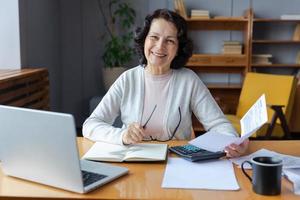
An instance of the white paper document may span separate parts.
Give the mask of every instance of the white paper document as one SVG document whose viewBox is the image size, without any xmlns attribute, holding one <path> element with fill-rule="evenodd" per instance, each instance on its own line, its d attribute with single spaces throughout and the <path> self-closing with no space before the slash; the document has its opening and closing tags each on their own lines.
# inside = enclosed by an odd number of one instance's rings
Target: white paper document
<svg viewBox="0 0 300 200">
<path fill-rule="evenodd" d="M 192 162 L 185 160 L 181 158 L 169 158 L 166 167 L 163 179 L 162 186 L 164 188 L 172 188 L 195 189 L 200 189 L 223 190 L 237 190 L 240 188 L 236 179 L 232 163 L 228 160 L 218 160 L 202 162 Z"/>
<path fill-rule="evenodd" d="M 284 169 L 283 172 L 285 177 L 293 183 L 293 191 L 296 195 L 300 195 L 300 168 L 296 169 Z"/>
<path fill-rule="evenodd" d="M 203 149 L 214 152 L 221 151 L 223 151 L 226 146 L 232 143 L 236 142 L 239 137 L 232 136 L 226 135 L 220 133 L 212 132 L 208 132 L 204 134 L 188 142 L 188 143 Z"/>
<path fill-rule="evenodd" d="M 263 94 L 255 103 L 246 113 L 240 121 L 241 127 L 241 137 L 236 137 L 215 132 L 210 131 L 190 141 L 189 143 L 196 146 L 200 148 L 206 149 L 206 150 L 215 152 L 218 151 L 223 151 L 225 147 L 231 144 L 231 143 L 240 144 L 246 139 L 248 138 L 264 124 L 268 121 L 266 103 L 265 95 Z"/>
<path fill-rule="evenodd" d="M 277 157 L 283 160 L 283 169 L 289 169 L 296 168 L 300 168 L 300 157 L 293 156 L 289 155 L 282 154 L 272 151 L 265 149 L 261 149 L 249 155 L 230 159 L 231 161 L 240 167 L 243 162 L 247 160 L 249 161 L 253 158 L 258 156 L 262 156 Z M 251 166 L 247 164 L 247 165 L 244 166 L 244 168 L 249 169 L 251 169 Z"/>
<path fill-rule="evenodd" d="M 255 103 L 245 114 L 240 121 L 241 129 L 241 134 L 242 138 L 247 138 L 253 134 L 256 131 L 264 124 L 268 121 L 267 111 L 265 95 L 263 94 Z"/>
</svg>

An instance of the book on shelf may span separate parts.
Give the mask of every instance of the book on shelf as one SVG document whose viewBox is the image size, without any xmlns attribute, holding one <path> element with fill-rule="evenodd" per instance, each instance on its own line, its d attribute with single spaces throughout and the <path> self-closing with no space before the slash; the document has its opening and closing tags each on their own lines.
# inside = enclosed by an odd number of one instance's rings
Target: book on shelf
<svg viewBox="0 0 300 200">
<path fill-rule="evenodd" d="M 261 58 L 262 57 L 267 58 L 271 58 L 272 56 L 272 54 L 253 54 L 252 57 L 260 57 Z"/>
<path fill-rule="evenodd" d="M 231 40 L 230 40 L 223 41 L 223 44 L 226 45 L 239 45 L 242 43 L 239 41 Z"/>
<path fill-rule="evenodd" d="M 240 55 L 243 53 L 239 50 L 226 50 L 222 49 L 222 53 L 225 54 L 233 54 Z"/>
<path fill-rule="evenodd" d="M 272 56 L 271 54 L 253 54 L 252 57 L 252 63 L 255 64 L 271 64 L 273 63 L 269 60 L 273 57 Z"/>
<path fill-rule="evenodd" d="M 300 50 L 297 54 L 296 60 L 296 64 L 300 64 Z"/>
<path fill-rule="evenodd" d="M 293 36 L 293 40 L 296 41 L 300 41 L 300 23 L 298 23 L 295 28 Z"/>
<path fill-rule="evenodd" d="M 181 11 L 179 7 L 178 1 L 176 0 L 174 0 L 174 11 L 179 14 L 181 15 L 180 11 L 181 13 Z"/>
<path fill-rule="evenodd" d="M 209 19 L 210 17 L 209 11 L 207 10 L 202 10 L 192 9 L 191 12 L 191 19 Z"/>
<path fill-rule="evenodd" d="M 222 53 L 225 54 L 234 54 L 241 55 L 241 53 L 242 55 L 241 50 L 232 50 L 222 49 Z"/>
<path fill-rule="evenodd" d="M 166 160 L 168 149 L 168 145 L 166 144 L 144 143 L 140 143 L 132 145 L 121 145 L 111 144 L 103 142 L 96 142 L 84 155 L 82 158 L 87 160 L 102 161 L 114 162 L 133 161 L 162 161 Z"/>
<path fill-rule="evenodd" d="M 287 20 L 300 20 L 300 14 L 284 14 L 280 16 L 280 19 Z"/>
<path fill-rule="evenodd" d="M 187 19 L 188 18 L 187 15 L 185 6 L 184 1 L 185 0 L 174 0 L 174 8 L 177 13 L 180 14 L 183 18 Z"/>
<path fill-rule="evenodd" d="M 224 44 L 223 49 L 230 50 L 242 50 L 242 46 L 240 45 L 225 45 Z"/>
<path fill-rule="evenodd" d="M 236 46 L 238 47 L 223 47 L 222 49 L 222 53 L 225 54 L 242 54 L 242 47 L 240 46 Z"/>
<path fill-rule="evenodd" d="M 225 54 L 242 54 L 242 44 L 238 41 L 224 41 L 223 44 L 222 53 Z"/>
</svg>

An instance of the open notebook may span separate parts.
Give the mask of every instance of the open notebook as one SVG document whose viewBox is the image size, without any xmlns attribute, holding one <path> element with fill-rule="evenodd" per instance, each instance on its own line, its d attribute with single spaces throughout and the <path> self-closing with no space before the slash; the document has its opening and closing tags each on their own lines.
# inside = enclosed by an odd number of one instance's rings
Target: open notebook
<svg viewBox="0 0 300 200">
<path fill-rule="evenodd" d="M 168 145 L 166 144 L 143 143 L 125 146 L 121 145 L 112 144 L 101 142 L 96 142 L 82 158 L 87 160 L 104 161 L 112 162 L 135 161 L 161 161 L 165 160 L 167 155 Z"/>
</svg>

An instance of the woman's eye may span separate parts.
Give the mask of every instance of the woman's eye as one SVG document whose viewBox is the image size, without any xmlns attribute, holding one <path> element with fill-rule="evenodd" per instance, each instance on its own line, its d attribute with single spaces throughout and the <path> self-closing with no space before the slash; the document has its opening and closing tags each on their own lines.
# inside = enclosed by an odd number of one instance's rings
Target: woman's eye
<svg viewBox="0 0 300 200">
<path fill-rule="evenodd" d="M 166 41 L 170 44 L 175 44 L 175 41 L 173 40 L 168 40 Z"/>
<path fill-rule="evenodd" d="M 158 37 L 156 36 L 152 36 L 154 35 L 150 36 L 149 35 L 150 39 L 154 40 L 158 40 Z"/>
</svg>

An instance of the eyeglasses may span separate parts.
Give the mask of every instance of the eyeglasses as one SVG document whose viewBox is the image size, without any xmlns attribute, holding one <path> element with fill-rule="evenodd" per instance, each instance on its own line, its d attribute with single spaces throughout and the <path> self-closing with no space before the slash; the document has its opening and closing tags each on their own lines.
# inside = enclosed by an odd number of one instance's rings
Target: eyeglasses
<svg viewBox="0 0 300 200">
<path fill-rule="evenodd" d="M 180 107 L 178 107 L 179 117 L 179 121 L 170 138 L 170 135 L 169 138 L 165 140 L 156 139 L 151 136 L 148 136 L 151 138 L 147 139 L 143 139 L 143 141 L 155 141 L 164 142 L 172 140 L 176 133 L 178 129 L 181 122 L 181 112 Z M 142 127 L 144 128 L 142 129 L 145 129 L 153 114 L 157 106 L 156 104 L 155 106 L 146 122 L 145 123 Z"/>
<path fill-rule="evenodd" d="M 157 106 L 156 104 L 154 107 L 154 108 L 151 113 L 149 117 L 145 123 L 142 127 L 144 129 L 145 129 L 153 114 Z"/>
</svg>

